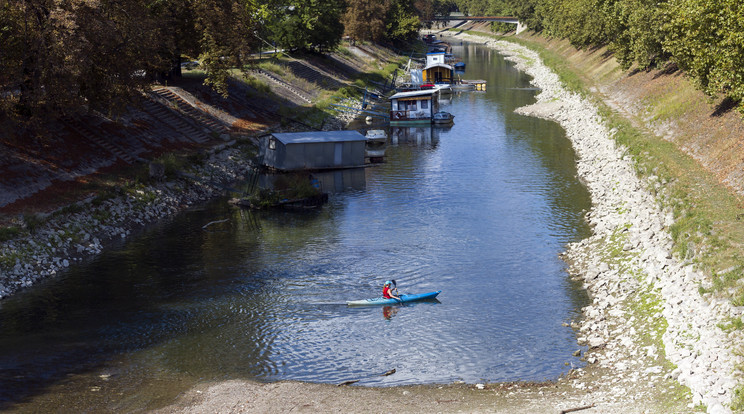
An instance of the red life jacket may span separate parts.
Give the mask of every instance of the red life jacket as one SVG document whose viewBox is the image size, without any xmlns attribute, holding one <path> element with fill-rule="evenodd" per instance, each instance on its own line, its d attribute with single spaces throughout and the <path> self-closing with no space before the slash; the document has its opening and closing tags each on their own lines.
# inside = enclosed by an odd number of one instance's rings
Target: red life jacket
<svg viewBox="0 0 744 414">
<path fill-rule="evenodd" d="M 389 286 L 384 286 L 382 292 L 383 298 L 389 299 L 392 298 L 392 292 Z"/>
</svg>

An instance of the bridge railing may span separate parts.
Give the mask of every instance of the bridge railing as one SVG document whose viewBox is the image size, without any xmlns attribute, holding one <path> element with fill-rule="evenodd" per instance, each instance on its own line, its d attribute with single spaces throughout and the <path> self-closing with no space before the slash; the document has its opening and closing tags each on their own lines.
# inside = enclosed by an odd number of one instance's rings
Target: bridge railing
<svg viewBox="0 0 744 414">
<path fill-rule="evenodd" d="M 517 17 L 511 16 L 435 16 L 431 19 L 434 21 L 464 21 L 462 20 L 471 21 L 486 21 L 506 23 L 513 24 L 517 24 L 517 34 L 521 33 L 526 27 L 522 25 L 519 21 Z"/>
</svg>

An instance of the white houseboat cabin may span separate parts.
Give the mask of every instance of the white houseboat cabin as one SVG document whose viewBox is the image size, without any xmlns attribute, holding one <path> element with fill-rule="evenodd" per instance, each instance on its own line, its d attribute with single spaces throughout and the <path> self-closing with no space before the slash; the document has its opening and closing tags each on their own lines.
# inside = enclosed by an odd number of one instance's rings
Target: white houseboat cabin
<svg viewBox="0 0 744 414">
<path fill-rule="evenodd" d="M 396 93 L 389 98 L 391 102 L 390 121 L 390 125 L 394 126 L 407 125 L 431 124 L 434 113 L 438 112 L 437 90 L 433 89 L 420 90 Z"/>
</svg>

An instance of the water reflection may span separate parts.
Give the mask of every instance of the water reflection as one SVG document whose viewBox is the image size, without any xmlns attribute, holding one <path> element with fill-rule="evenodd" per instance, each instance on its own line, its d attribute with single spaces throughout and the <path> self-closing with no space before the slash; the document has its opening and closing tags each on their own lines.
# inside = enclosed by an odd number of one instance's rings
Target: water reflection
<svg viewBox="0 0 744 414">
<path fill-rule="evenodd" d="M 425 146 L 433 148 L 436 148 L 439 142 L 440 134 L 449 130 L 452 126 L 444 127 L 425 126 L 419 127 L 402 127 L 396 126 L 394 127 L 390 127 L 390 139 L 392 145 L 404 145 Z"/>
<path fill-rule="evenodd" d="M 326 193 L 339 193 L 352 190 L 364 190 L 366 187 L 366 177 L 364 168 L 349 168 L 344 169 L 321 171 L 314 171 L 310 173 L 261 173 L 258 177 L 258 185 L 260 188 L 271 189 L 275 188 L 277 181 L 281 180 L 289 174 L 302 174 L 317 188 Z"/>
<path fill-rule="evenodd" d="M 388 320 L 392 319 L 398 312 L 398 307 L 396 306 L 386 306 L 382 307 L 383 317 Z"/>
<path fill-rule="evenodd" d="M 360 191 L 366 189 L 366 177 L 365 168 L 354 168 L 352 169 L 345 169 L 332 171 L 314 172 L 313 175 L 321 182 L 322 188 L 326 191 L 333 193 L 339 193 L 353 190 Z"/>
</svg>

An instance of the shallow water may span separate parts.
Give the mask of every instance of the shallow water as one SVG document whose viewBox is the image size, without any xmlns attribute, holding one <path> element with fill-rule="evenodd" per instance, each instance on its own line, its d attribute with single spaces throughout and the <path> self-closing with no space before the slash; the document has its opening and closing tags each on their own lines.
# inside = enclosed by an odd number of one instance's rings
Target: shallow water
<svg viewBox="0 0 744 414">
<path fill-rule="evenodd" d="M 573 151 L 562 130 L 554 123 L 513 114 L 512 109 L 535 101 L 529 79 L 493 51 L 476 45 L 457 45 L 453 52 L 468 64 L 463 78 L 488 80 L 488 91 L 455 94 L 442 102 L 442 108 L 456 115 L 452 128 L 392 128 L 384 165 L 322 175 L 323 187 L 332 192 L 330 202 L 319 211 L 257 213 L 236 209 L 220 199 L 153 227 L 94 260 L 0 303 L 0 407 L 33 411 L 53 406 L 65 411 L 133 411 L 161 404 L 196 382 L 240 378 L 271 380 L 289 379 L 333 383 L 360 378 L 359 385 L 377 385 L 553 379 L 582 362 L 571 356 L 577 348 L 574 332 L 562 324 L 578 316 L 586 294 L 570 281 L 558 256 L 565 244 L 589 234 L 581 214 L 591 205 L 588 193 L 576 178 Z M 344 301 L 378 296 L 385 279 L 396 279 L 401 292 L 443 291 L 437 301 L 390 307 L 347 308 Z M 395 375 L 379 376 L 394 368 Z M 202 228 L 206 223 L 227 220 Z"/>
</svg>

